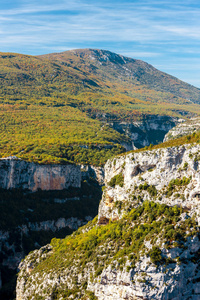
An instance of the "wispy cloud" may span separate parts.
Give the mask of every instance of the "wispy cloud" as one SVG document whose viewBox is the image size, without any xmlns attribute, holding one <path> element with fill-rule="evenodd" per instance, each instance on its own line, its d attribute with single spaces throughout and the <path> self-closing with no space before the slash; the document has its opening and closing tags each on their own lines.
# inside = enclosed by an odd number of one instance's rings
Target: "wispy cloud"
<svg viewBox="0 0 200 300">
<path fill-rule="evenodd" d="M 184 1 L 160 0 L 126 0 L 122 2 L 121 0 L 59 0 L 56 2 L 52 0 L 35 0 L 31 1 L 25 0 L 8 0 L 7 4 L 2 5 L 0 12 L 0 39 L 1 51 L 9 51 L 33 54 L 40 54 L 53 51 L 62 51 L 77 48 L 84 48 L 88 47 L 109 49 L 125 55 L 142 59 L 148 58 L 148 61 L 153 64 L 155 63 L 169 67 L 170 59 L 175 58 L 179 55 L 179 60 L 187 56 L 187 65 L 186 70 L 190 71 L 189 56 L 199 58 L 200 28 L 200 7 L 197 0 Z M 170 70 L 174 71 L 173 66 Z"/>
</svg>

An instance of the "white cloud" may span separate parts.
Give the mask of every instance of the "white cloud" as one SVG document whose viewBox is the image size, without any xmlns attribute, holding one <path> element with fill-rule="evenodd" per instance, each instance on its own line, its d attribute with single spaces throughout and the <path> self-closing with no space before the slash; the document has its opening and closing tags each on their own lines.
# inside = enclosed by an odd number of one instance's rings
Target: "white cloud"
<svg viewBox="0 0 200 300">
<path fill-rule="evenodd" d="M 1 10 L 0 14 L 0 26 L 7 35 L 17 34 L 22 36 L 28 32 L 37 38 L 41 38 L 44 41 L 49 40 L 46 35 L 51 34 L 52 44 L 60 39 L 64 41 L 74 42 L 78 39 L 80 42 L 93 41 L 105 41 L 140 42 L 140 43 L 173 41 L 179 36 L 200 39 L 200 22 L 194 26 L 187 27 L 187 23 L 186 12 L 183 8 L 178 10 L 169 9 L 169 5 L 173 3 L 172 1 L 156 1 L 152 2 L 148 1 L 129 3 L 117 3 L 113 6 L 113 2 L 97 2 L 93 3 L 84 1 L 60 1 L 56 4 L 42 0 L 40 2 L 36 1 L 31 5 L 24 1 L 24 5 L 16 9 Z M 164 2 L 167 7 L 154 6 Z M 199 16 L 199 11 L 195 10 L 192 15 Z M 184 21 L 186 24 L 184 28 L 179 23 Z M 1 20 L 5 15 L 10 18 L 6 20 Z"/>
<path fill-rule="evenodd" d="M 172 33 L 177 36 L 189 37 L 198 39 L 199 41 L 200 39 L 200 26 L 198 27 L 195 26 L 191 27 L 191 25 L 188 29 L 188 27 L 168 26 L 159 26 L 158 28 L 164 31 Z"/>
<path fill-rule="evenodd" d="M 165 66 L 165 71 L 171 63 L 171 70 L 175 72 L 181 65 L 172 64 L 172 56 L 176 60 L 178 54 L 184 66 L 190 74 L 189 61 L 184 62 L 184 56 L 191 54 L 194 58 L 199 56 L 200 28 L 200 8 L 197 0 L 186 1 L 158 0 L 140 0 L 131 1 L 91 0 L 58 0 L 56 3 L 55 0 L 20 0 L 16 2 L 13 0 L 14 6 L 10 8 L 8 7 L 0 10 L 0 39 L 1 51 L 28 52 L 32 54 L 56 51 L 63 51 L 76 48 L 100 48 L 109 49 L 125 55 L 141 59 L 148 58 L 151 64 Z"/>
</svg>

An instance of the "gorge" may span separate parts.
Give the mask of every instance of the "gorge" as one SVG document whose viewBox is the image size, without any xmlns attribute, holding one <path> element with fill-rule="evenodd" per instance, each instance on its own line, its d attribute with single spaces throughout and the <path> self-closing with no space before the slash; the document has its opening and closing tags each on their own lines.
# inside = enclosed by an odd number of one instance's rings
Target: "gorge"
<svg viewBox="0 0 200 300">
<path fill-rule="evenodd" d="M 122 299 L 198 299 L 200 295 L 199 253 L 200 249 L 199 230 L 200 215 L 199 206 L 200 183 L 199 172 L 199 154 L 200 147 L 198 143 L 190 144 L 177 144 L 176 146 L 166 147 L 124 154 L 110 160 L 105 165 L 105 187 L 99 208 L 98 217 L 64 240 L 53 239 L 51 244 L 33 252 L 20 264 L 20 271 L 17 284 L 17 300 L 38 299 L 76 299 L 103 299 L 107 300 Z"/>
</svg>

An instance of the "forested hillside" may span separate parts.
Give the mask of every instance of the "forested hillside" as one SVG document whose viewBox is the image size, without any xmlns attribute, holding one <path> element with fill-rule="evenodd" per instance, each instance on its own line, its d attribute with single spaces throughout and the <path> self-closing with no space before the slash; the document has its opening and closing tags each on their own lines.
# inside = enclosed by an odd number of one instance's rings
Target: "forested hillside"
<svg viewBox="0 0 200 300">
<path fill-rule="evenodd" d="M 151 115 L 171 116 L 176 118 L 183 117 L 189 117 L 200 113 L 200 90 L 169 75 L 159 71 L 150 65 L 142 61 L 129 58 L 106 51 L 85 49 L 86 50 L 76 50 L 40 56 L 29 56 L 20 54 L 0 53 L 0 82 L 1 86 L 0 93 L 0 156 L 16 155 L 27 160 L 43 163 L 61 163 L 70 162 L 101 165 L 111 156 L 126 151 L 121 145 L 130 141 L 130 137 L 119 131 L 115 130 L 111 124 L 118 122 L 130 123 L 142 120 Z"/>
</svg>

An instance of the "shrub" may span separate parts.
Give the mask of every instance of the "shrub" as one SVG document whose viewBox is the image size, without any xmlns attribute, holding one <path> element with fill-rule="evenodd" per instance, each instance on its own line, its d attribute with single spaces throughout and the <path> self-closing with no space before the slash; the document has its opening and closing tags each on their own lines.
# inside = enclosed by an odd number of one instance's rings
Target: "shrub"
<svg viewBox="0 0 200 300">
<path fill-rule="evenodd" d="M 103 267 L 99 267 L 95 272 L 94 276 L 96 277 L 100 275 L 102 273 L 103 269 Z"/>
<path fill-rule="evenodd" d="M 122 173 L 121 173 L 117 175 L 115 175 L 115 176 L 111 178 L 110 182 L 108 184 L 109 186 L 114 187 L 117 185 L 120 185 L 118 186 L 123 187 L 124 183 L 124 178 Z"/>
<path fill-rule="evenodd" d="M 150 185 L 147 189 L 147 190 L 151 196 L 156 196 L 157 195 L 157 191 L 155 187 L 156 186 Z"/>
<path fill-rule="evenodd" d="M 140 192 L 142 190 L 147 190 L 151 196 L 155 196 L 157 195 L 157 191 L 155 187 L 156 186 L 150 185 L 149 185 L 145 182 L 144 184 L 140 184 L 138 188 L 139 188 Z"/>
<path fill-rule="evenodd" d="M 157 265 L 162 259 L 161 253 L 161 249 L 159 247 L 155 246 L 151 247 L 153 248 L 148 252 L 148 254 L 151 260 L 151 262 Z"/>
</svg>

